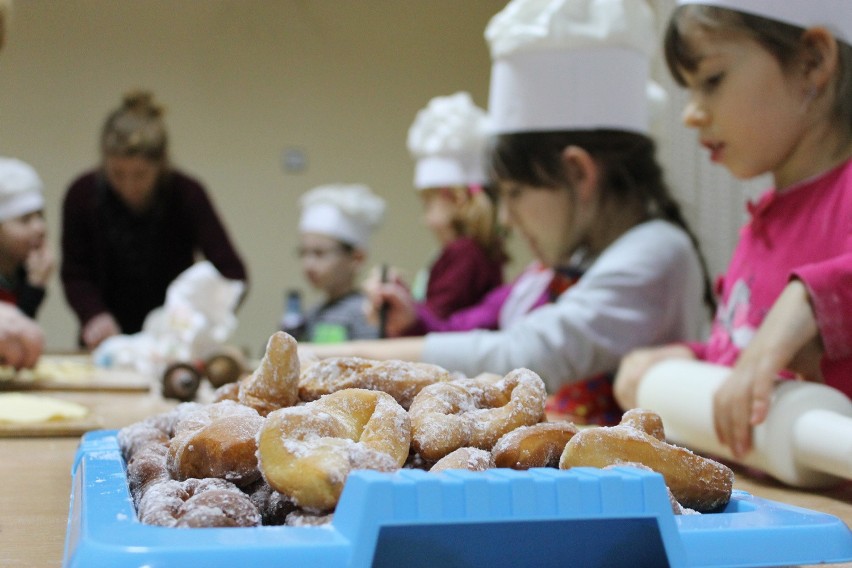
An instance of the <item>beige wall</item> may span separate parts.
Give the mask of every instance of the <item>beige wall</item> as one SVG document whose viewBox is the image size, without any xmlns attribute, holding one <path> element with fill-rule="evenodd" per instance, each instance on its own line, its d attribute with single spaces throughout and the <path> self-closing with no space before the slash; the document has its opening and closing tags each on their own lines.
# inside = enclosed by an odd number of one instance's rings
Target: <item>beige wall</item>
<svg viewBox="0 0 852 568">
<path fill-rule="evenodd" d="M 304 285 L 295 257 L 296 196 L 318 184 L 337 181 L 364 182 L 389 201 L 389 218 L 375 240 L 371 261 L 396 264 L 413 274 L 435 252 L 433 240 L 419 220 L 420 208 L 411 185 L 412 165 L 405 147 L 405 134 L 416 112 L 432 97 L 467 89 L 479 105 L 486 106 L 490 60 L 482 34 L 488 19 L 506 4 L 501 0 L 15 0 L 9 40 L 0 60 L 0 153 L 31 161 L 46 181 L 49 225 L 58 248 L 60 202 L 69 179 L 97 161 L 96 142 L 101 121 L 127 89 L 140 86 L 152 89 L 167 106 L 175 163 L 204 180 L 249 267 L 252 286 L 233 342 L 257 353 L 277 324 L 284 288 Z M 725 266 L 742 217 L 743 188 L 718 168 L 711 169 L 695 143 L 695 136 L 680 127 L 678 116 L 683 99 L 660 67 L 658 77 L 673 93 L 672 105 L 662 122 L 661 157 L 705 244 L 714 272 Z M 46 328 L 50 349 L 73 348 L 77 325 L 65 301 L 57 278 L 39 318 Z M 282 170 L 282 153 L 290 147 L 305 150 L 308 169 L 296 175 Z M 653 0 L 661 15 L 667 15 L 675 0 Z M 521 245 L 512 245 L 520 263 L 527 261 Z"/>
</svg>

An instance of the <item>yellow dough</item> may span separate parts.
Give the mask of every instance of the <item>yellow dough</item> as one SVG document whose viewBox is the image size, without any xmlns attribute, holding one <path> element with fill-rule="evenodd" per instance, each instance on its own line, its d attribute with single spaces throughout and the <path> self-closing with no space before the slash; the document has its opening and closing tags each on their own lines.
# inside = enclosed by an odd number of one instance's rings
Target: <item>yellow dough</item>
<svg viewBox="0 0 852 568">
<path fill-rule="evenodd" d="M 52 421 L 80 419 L 88 415 L 89 411 L 86 407 L 79 404 L 54 398 L 17 393 L 5 393 L 0 395 L 0 422 L 26 424 Z"/>
</svg>

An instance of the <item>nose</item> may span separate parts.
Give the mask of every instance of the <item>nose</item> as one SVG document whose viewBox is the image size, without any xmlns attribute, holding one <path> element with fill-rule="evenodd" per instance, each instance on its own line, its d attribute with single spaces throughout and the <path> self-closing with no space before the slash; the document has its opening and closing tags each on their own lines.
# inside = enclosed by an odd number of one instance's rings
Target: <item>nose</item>
<svg viewBox="0 0 852 568">
<path fill-rule="evenodd" d="M 682 121 L 685 126 L 692 128 L 699 128 L 706 125 L 709 121 L 709 115 L 704 107 L 695 100 L 690 100 L 685 107 L 682 114 Z"/>
<path fill-rule="evenodd" d="M 499 199 L 498 202 L 497 214 L 497 218 L 498 224 L 502 226 L 507 228 L 511 227 L 511 215 L 507 204 L 506 199 Z"/>
</svg>

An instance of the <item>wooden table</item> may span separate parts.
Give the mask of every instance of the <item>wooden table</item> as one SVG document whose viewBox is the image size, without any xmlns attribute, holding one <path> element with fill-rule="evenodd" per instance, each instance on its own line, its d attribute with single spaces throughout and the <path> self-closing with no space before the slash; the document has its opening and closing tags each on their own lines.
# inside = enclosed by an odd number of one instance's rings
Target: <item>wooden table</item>
<svg viewBox="0 0 852 568">
<path fill-rule="evenodd" d="M 79 438 L 2 438 L 0 442 L 0 555 L 0 567 L 56 567 L 61 565 L 69 505 L 72 465 Z M 785 487 L 769 479 L 763 479 L 738 470 L 735 488 L 747 491 L 757 496 L 835 515 L 852 527 L 852 483 L 829 490 L 806 492 Z M 69 398 L 84 403 L 104 417 L 104 428 L 117 428 L 169 409 L 175 404 L 144 393 L 111 393 L 62 393 Z M 852 564 L 834 564 L 848 567 Z"/>
</svg>

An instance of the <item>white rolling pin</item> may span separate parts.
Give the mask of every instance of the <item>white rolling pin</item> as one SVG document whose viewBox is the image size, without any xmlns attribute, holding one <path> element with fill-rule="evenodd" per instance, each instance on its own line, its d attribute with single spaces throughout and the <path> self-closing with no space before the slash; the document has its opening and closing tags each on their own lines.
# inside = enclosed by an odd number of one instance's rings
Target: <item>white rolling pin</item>
<svg viewBox="0 0 852 568">
<path fill-rule="evenodd" d="M 821 384 L 797 381 L 781 381 L 774 392 L 769 414 L 765 422 L 754 428 L 752 449 L 743 459 L 735 459 L 728 448 L 720 443 L 715 434 L 713 418 L 713 394 L 730 372 L 731 368 L 688 360 L 668 360 L 653 366 L 643 378 L 637 392 L 638 407 L 656 411 L 661 416 L 668 441 L 698 452 L 729 460 L 761 470 L 792 486 L 812 488 L 828 486 L 852 477 L 852 401 L 838 390 Z"/>
</svg>

